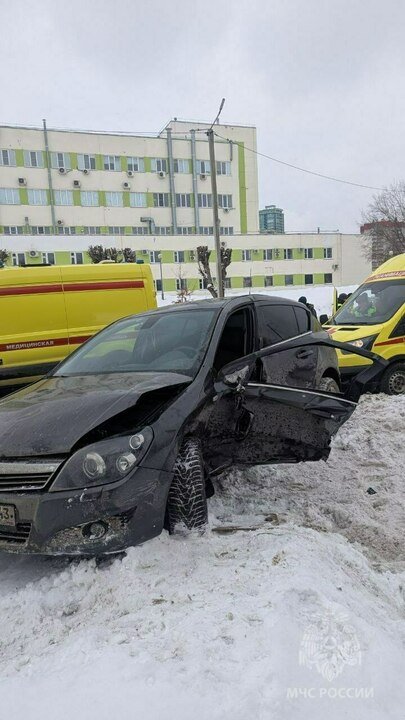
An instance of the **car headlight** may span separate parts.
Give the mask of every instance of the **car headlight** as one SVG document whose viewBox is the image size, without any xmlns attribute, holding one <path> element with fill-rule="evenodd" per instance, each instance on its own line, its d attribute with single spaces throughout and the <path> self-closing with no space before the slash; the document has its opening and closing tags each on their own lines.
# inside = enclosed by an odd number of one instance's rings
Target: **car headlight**
<svg viewBox="0 0 405 720">
<path fill-rule="evenodd" d="M 361 348 L 367 350 L 371 350 L 373 344 L 375 339 L 376 339 L 377 335 L 368 336 L 351 341 L 347 341 L 347 343 L 356 347 Z M 346 350 L 341 350 L 342 354 L 350 354 L 350 352 Z"/>
<path fill-rule="evenodd" d="M 126 436 L 116 437 L 95 443 L 76 451 L 66 462 L 58 473 L 50 490 L 56 491 L 85 488 L 115 482 L 123 478 L 137 465 L 147 452 L 153 439 L 153 430 L 149 427 L 144 427 L 141 432 Z"/>
</svg>

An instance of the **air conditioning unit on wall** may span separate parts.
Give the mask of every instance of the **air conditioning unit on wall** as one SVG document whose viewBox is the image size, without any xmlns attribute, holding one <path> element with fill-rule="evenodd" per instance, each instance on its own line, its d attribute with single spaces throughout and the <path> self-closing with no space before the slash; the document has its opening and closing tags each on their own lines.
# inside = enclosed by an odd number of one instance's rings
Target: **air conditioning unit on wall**
<svg viewBox="0 0 405 720">
<path fill-rule="evenodd" d="M 160 178 L 165 178 L 166 176 L 166 172 L 165 172 L 161 170 L 157 173 Z"/>
<path fill-rule="evenodd" d="M 28 253 L 28 254 L 30 258 L 35 258 L 39 257 L 39 252 L 38 252 L 34 250 L 30 250 Z"/>
</svg>

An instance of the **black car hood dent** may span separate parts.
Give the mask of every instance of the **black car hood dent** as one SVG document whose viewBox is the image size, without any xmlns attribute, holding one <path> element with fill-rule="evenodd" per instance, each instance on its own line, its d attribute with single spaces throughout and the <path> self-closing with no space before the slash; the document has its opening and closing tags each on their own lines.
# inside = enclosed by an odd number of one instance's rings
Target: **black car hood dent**
<svg viewBox="0 0 405 720">
<path fill-rule="evenodd" d="M 61 377 L 51 377 L 13 394 L 0 402 L 0 457 L 6 458 L 67 454 L 81 438 L 97 427 L 135 406 L 143 395 L 162 389 L 190 383 L 192 379 L 184 374 L 156 373 L 134 373 Z M 159 393 L 155 392 L 157 406 L 159 403 Z"/>
</svg>

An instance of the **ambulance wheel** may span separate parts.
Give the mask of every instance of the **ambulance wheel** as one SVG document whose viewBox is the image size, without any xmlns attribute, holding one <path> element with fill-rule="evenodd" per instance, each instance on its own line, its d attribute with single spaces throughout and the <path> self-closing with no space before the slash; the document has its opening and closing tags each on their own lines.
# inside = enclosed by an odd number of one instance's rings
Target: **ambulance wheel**
<svg viewBox="0 0 405 720">
<path fill-rule="evenodd" d="M 399 395 L 405 393 L 405 362 L 396 362 L 389 366 L 383 376 L 381 383 L 381 391 L 389 395 Z"/>
</svg>

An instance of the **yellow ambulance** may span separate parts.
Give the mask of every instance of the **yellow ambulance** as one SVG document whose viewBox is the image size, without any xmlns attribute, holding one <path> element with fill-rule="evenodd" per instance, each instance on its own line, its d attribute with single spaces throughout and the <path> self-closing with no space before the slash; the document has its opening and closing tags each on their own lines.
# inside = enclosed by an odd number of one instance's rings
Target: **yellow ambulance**
<svg viewBox="0 0 405 720">
<path fill-rule="evenodd" d="M 29 383 L 43 376 L 82 343 L 111 322 L 125 316 L 156 308 L 156 298 L 150 265 L 134 263 L 101 263 L 85 265 L 0 268 L 0 393 L 4 394 L 8 388 Z"/>
<path fill-rule="evenodd" d="M 405 253 L 390 259 L 373 272 L 337 311 L 324 327 L 335 340 L 349 343 L 375 353 L 389 361 L 389 365 L 383 376 L 379 387 L 370 390 L 376 389 L 392 395 L 398 395 L 405 392 Z M 343 382 L 349 381 L 370 362 L 361 357 L 346 351 L 338 351 L 339 359 L 339 367 Z"/>
</svg>

